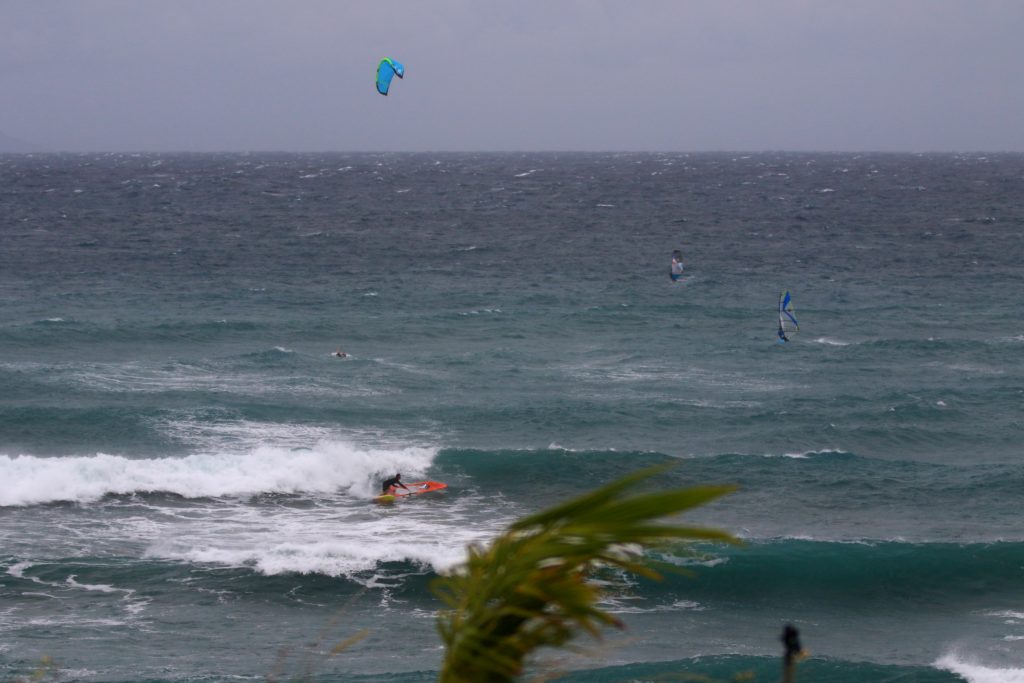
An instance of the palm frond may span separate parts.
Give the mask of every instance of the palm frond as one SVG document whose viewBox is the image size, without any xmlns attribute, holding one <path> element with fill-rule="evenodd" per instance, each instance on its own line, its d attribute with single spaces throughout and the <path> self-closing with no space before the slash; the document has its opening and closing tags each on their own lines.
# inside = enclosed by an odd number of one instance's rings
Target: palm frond
<svg viewBox="0 0 1024 683">
<path fill-rule="evenodd" d="M 439 617 L 438 628 L 447 650 L 439 681 L 443 683 L 509 683 L 522 673 L 528 655 L 542 646 L 563 646 L 582 632 L 599 638 L 603 627 L 622 627 L 618 618 L 597 606 L 603 590 L 587 577 L 600 566 L 612 566 L 650 578 L 661 578 L 659 573 L 644 563 L 641 553 L 627 549 L 667 545 L 684 541 L 738 542 L 724 531 L 671 524 L 666 519 L 733 491 L 733 486 L 710 486 L 629 494 L 629 490 L 665 472 L 665 466 L 639 471 L 566 503 L 529 516 L 513 524 L 487 548 L 472 546 L 465 565 L 435 583 L 435 591 L 448 607 Z"/>
</svg>

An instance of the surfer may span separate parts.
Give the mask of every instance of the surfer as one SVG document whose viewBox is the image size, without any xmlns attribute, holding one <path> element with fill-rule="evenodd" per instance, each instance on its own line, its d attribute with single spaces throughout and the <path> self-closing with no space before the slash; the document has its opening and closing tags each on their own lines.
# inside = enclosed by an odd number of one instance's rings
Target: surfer
<svg viewBox="0 0 1024 683">
<path fill-rule="evenodd" d="M 348 355 L 343 351 L 341 347 L 339 346 L 337 350 L 333 355 L 340 358 L 344 358 Z"/>
<path fill-rule="evenodd" d="M 780 343 L 788 342 L 789 340 L 785 333 L 783 326 L 780 321 L 780 324 L 778 330 L 778 336 L 780 339 Z"/>
<path fill-rule="evenodd" d="M 408 487 L 401 483 L 401 473 L 396 473 L 395 477 L 385 480 L 382 484 L 382 495 L 393 493 L 394 487 L 398 486 L 409 491 Z"/>
<path fill-rule="evenodd" d="M 682 276 L 683 272 L 682 255 L 679 250 L 673 250 L 670 269 L 670 277 L 672 281 L 678 281 Z"/>
</svg>

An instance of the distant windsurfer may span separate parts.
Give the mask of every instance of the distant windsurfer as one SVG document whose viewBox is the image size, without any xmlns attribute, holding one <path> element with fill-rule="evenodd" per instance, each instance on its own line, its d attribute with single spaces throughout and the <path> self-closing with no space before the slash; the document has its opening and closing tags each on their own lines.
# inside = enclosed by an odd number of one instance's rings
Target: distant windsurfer
<svg viewBox="0 0 1024 683">
<path fill-rule="evenodd" d="M 333 355 L 340 358 L 346 358 L 347 354 L 343 351 L 341 347 L 339 346 L 337 350 Z"/>
<path fill-rule="evenodd" d="M 782 292 L 779 300 L 778 311 L 778 328 L 777 335 L 779 339 L 779 343 L 785 343 L 791 340 L 790 335 L 799 332 L 799 325 L 795 315 L 792 297 L 789 290 Z"/>
<path fill-rule="evenodd" d="M 670 269 L 670 279 L 674 282 L 680 279 L 683 273 L 682 255 L 679 250 L 673 250 Z"/>
<path fill-rule="evenodd" d="M 400 487 L 408 491 L 409 491 L 408 487 L 401 483 L 401 473 L 396 473 L 395 477 L 385 480 L 382 484 L 382 495 L 393 494 L 396 487 Z"/>
</svg>

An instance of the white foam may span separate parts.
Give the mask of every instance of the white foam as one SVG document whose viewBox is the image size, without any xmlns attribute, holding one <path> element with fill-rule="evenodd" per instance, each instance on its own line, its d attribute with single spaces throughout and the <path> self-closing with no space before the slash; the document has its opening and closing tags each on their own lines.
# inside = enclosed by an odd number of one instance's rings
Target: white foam
<svg viewBox="0 0 1024 683">
<path fill-rule="evenodd" d="M 318 382 L 293 384 L 288 376 L 270 377 L 256 372 L 228 373 L 214 369 L 182 364 L 167 367 L 141 363 L 96 364 L 66 372 L 51 373 L 50 383 L 61 386 L 74 382 L 90 389 L 98 389 L 105 392 L 142 393 L 160 393 L 168 391 L 213 391 L 248 396 L 286 393 L 299 396 L 336 398 L 340 391 L 348 396 L 365 395 L 378 395 L 386 390 L 371 386 L 348 385 L 341 390 L 336 386 Z M 294 354 L 293 350 L 283 347 L 272 347 L 275 353 Z"/>
<path fill-rule="evenodd" d="M 740 373 L 719 371 L 696 367 L 680 367 L 658 363 L 626 363 L 626 358 L 622 356 L 609 356 L 563 366 L 563 371 L 572 377 L 590 381 L 644 382 L 675 383 L 682 382 L 701 387 L 723 388 L 747 394 L 751 392 L 772 392 L 792 389 L 797 391 L 805 386 L 766 381 L 762 378 L 753 378 Z M 742 400 L 749 401 L 749 397 L 744 396 Z M 727 407 L 736 404 L 726 403 Z M 592 310 L 600 310 L 599 306 Z"/>
<path fill-rule="evenodd" d="M 666 612 L 693 611 L 704 611 L 707 609 L 696 602 L 685 600 L 677 601 L 669 605 L 662 604 L 649 607 L 644 607 L 633 605 L 623 605 L 620 600 L 607 600 L 606 604 L 610 605 L 605 611 L 616 614 L 636 614 Z"/>
<path fill-rule="evenodd" d="M 142 612 L 149 603 L 149 599 L 140 600 L 134 599 L 135 589 L 125 589 L 103 584 L 85 584 L 77 581 L 75 575 L 68 576 L 63 584 L 51 581 L 45 581 L 36 577 L 23 575 L 25 570 L 33 564 L 29 562 L 20 562 L 11 566 L 8 570 L 9 574 L 16 577 L 30 580 L 36 583 L 60 589 L 68 587 L 70 588 L 105 593 L 123 593 L 123 608 L 129 615 L 136 615 Z M 23 592 L 22 595 L 36 595 L 51 598 L 57 598 L 57 596 L 46 593 Z"/>
<path fill-rule="evenodd" d="M 109 585 L 103 584 L 84 584 L 77 581 L 75 575 L 70 575 L 66 580 L 67 585 L 71 587 L 92 591 L 108 593 L 123 592 L 133 592 L 125 589 L 119 589 Z"/>
<path fill-rule="evenodd" d="M 780 455 L 776 454 L 763 454 L 762 457 L 780 457 L 796 459 L 806 459 L 821 455 L 826 455 L 839 453 L 843 453 L 843 451 L 839 449 L 824 448 L 801 452 L 788 452 Z"/>
<path fill-rule="evenodd" d="M 22 561 L 23 562 L 18 562 L 10 566 L 7 571 L 9 575 L 18 578 L 25 578 L 24 574 L 24 570 L 32 565 L 32 562 Z M 30 577 L 33 581 L 40 582 L 39 580 L 33 577 Z"/>
<path fill-rule="evenodd" d="M 965 660 L 959 653 L 948 653 L 937 660 L 933 665 L 938 668 L 956 673 L 971 683 L 1024 683 L 1024 668 L 1012 667 L 1000 668 L 983 665 Z"/>
<path fill-rule="evenodd" d="M 53 595 L 48 593 L 32 591 L 24 591 L 20 594 L 23 596 L 41 597 L 45 598 L 54 599 L 54 600 L 59 599 L 56 595 Z"/>
<path fill-rule="evenodd" d="M 834 346 L 847 346 L 851 343 L 825 337 L 820 337 L 812 341 L 816 343 Z"/>
<path fill-rule="evenodd" d="M 205 545 L 191 548 L 154 546 L 150 551 L 151 555 L 194 562 L 237 567 L 246 567 L 267 575 L 294 573 L 352 577 L 375 570 L 380 563 L 397 562 L 411 562 L 440 571 L 450 568 L 465 560 L 465 545 L 478 539 L 474 535 L 465 539 L 465 543 L 456 542 L 451 528 L 445 528 L 443 533 L 435 533 L 433 538 L 420 538 L 416 543 L 395 541 L 395 534 L 386 534 L 383 525 L 377 529 L 379 536 L 376 540 L 368 525 L 362 529 L 348 523 L 344 532 L 345 538 L 336 539 L 326 538 L 325 529 L 320 529 L 320 537 L 300 538 L 296 540 L 272 539 L 268 545 L 248 543 L 233 547 L 218 546 L 218 539 L 208 538 Z"/>
<path fill-rule="evenodd" d="M 158 427 L 175 440 L 189 444 L 195 451 L 225 451 L 242 452 L 255 449 L 261 445 L 270 444 L 281 447 L 294 448 L 306 447 L 308 444 L 331 440 L 337 437 L 337 432 L 325 426 L 257 422 L 245 420 L 210 422 L 194 420 L 175 420 L 158 423 Z"/>
<path fill-rule="evenodd" d="M 152 539 L 145 555 L 162 559 L 249 569 L 267 575 L 291 573 L 345 576 L 368 587 L 387 586 L 412 572 L 445 571 L 464 561 L 466 545 L 487 542 L 512 518 L 521 512 L 502 500 L 464 497 L 442 502 L 434 498 L 418 498 L 380 507 L 367 498 L 356 499 L 334 496 L 313 507 L 232 505 L 180 518 L 157 530 L 140 529 Z M 487 505 L 492 517 L 482 523 L 481 505 Z"/>
<path fill-rule="evenodd" d="M 33 626 L 54 627 L 70 627 L 93 626 L 112 628 L 130 625 L 127 621 L 115 619 L 103 618 L 79 618 L 74 615 L 62 617 L 41 617 L 29 619 L 26 624 Z"/>
<path fill-rule="evenodd" d="M 487 542 L 523 510 L 500 496 L 481 496 L 449 491 L 381 506 L 372 501 L 383 477 L 400 470 L 407 482 L 425 478 L 437 450 L 412 446 L 366 449 L 336 441 L 325 441 L 303 451 L 279 447 L 263 447 L 244 453 L 201 454 L 187 457 L 136 460 L 110 455 L 49 458 L 0 456 L 0 480 L 13 482 L 0 493 L 2 505 L 24 505 L 55 500 L 82 502 L 80 534 L 74 543 L 96 545 L 95 539 L 120 538 L 139 547 L 146 558 L 248 569 L 262 574 L 311 573 L 347 577 L 368 586 L 390 586 L 407 574 L 446 570 L 464 561 L 466 545 Z M 59 590 L 76 589 L 120 596 L 120 607 L 131 617 L 144 610 L 147 604 L 126 590 L 103 582 L 80 582 L 74 574 L 56 583 L 32 577 L 29 562 L 18 562 L 7 568 L 7 574 Z M 145 497 L 116 498 L 95 502 L 106 494 L 148 490 L 170 491 L 186 498 Z M 104 513 L 109 506 L 131 509 L 130 515 Z M 36 532 L 25 530 L 25 543 Z"/>
<path fill-rule="evenodd" d="M 1024 612 L 1012 610 L 1002 610 L 996 611 L 986 612 L 985 615 L 1012 620 L 1024 620 Z"/>
<path fill-rule="evenodd" d="M 90 502 L 109 494 L 128 494 L 140 492 L 167 492 L 190 498 L 251 495 L 261 493 L 334 492 L 343 489 L 364 496 L 374 491 L 373 483 L 384 472 L 402 471 L 410 474 L 423 473 L 435 456 L 437 449 L 414 447 L 387 449 L 362 448 L 338 441 L 321 441 L 310 449 L 301 451 L 277 446 L 262 446 L 245 453 L 206 453 L 177 458 L 135 459 L 105 454 L 90 456 L 47 457 L 0 455 L 0 481 L 6 482 L 0 491 L 0 506 L 23 506 L 59 501 Z"/>
<path fill-rule="evenodd" d="M 971 363 L 954 363 L 945 366 L 954 371 L 973 373 L 983 375 L 1000 375 L 1005 374 L 1005 369 L 997 368 Z"/>
</svg>

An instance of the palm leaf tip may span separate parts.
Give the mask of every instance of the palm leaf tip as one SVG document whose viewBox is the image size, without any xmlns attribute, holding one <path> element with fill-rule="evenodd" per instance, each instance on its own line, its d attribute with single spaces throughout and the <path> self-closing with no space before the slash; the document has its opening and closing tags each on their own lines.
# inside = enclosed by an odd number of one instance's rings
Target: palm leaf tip
<svg viewBox="0 0 1024 683">
<path fill-rule="evenodd" d="M 610 565 L 651 579 L 661 576 L 643 563 L 642 548 L 688 541 L 738 541 L 726 532 L 678 525 L 668 519 L 732 491 L 733 487 L 702 487 L 631 494 L 631 489 L 667 470 L 666 465 L 639 471 L 575 499 L 517 521 L 487 547 L 471 547 L 466 564 L 435 584 L 435 591 L 451 609 L 440 614 L 438 627 L 447 649 L 440 680 L 445 683 L 510 683 L 522 671 L 526 657 L 540 647 L 560 647 L 582 632 L 599 638 L 603 627 L 624 627 L 621 620 L 596 605 L 604 591 L 589 578 L 600 565 Z"/>
</svg>

